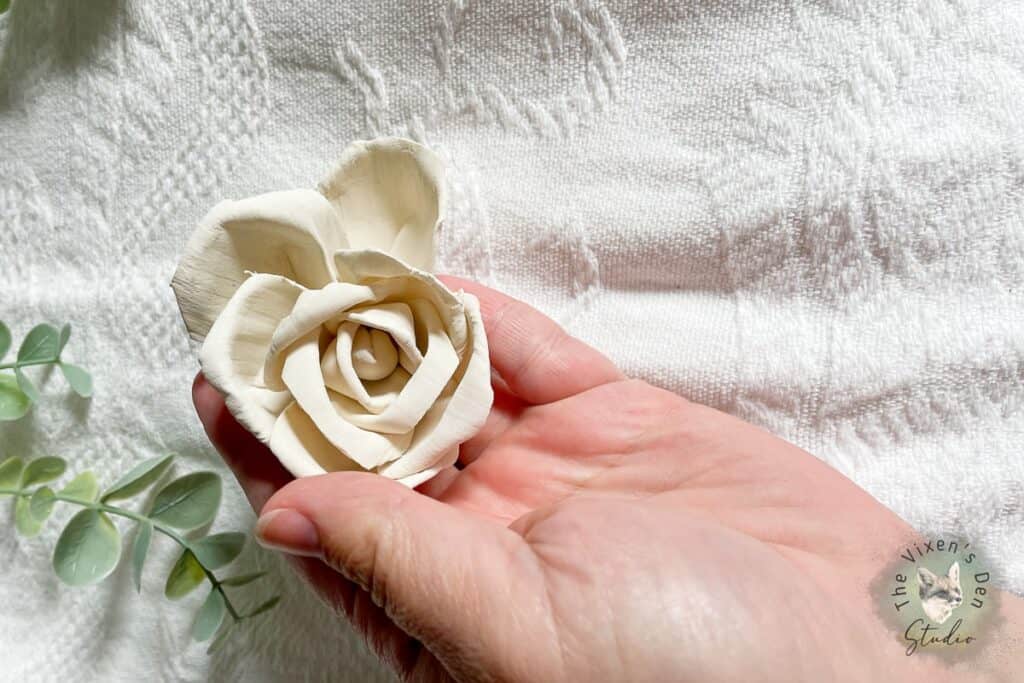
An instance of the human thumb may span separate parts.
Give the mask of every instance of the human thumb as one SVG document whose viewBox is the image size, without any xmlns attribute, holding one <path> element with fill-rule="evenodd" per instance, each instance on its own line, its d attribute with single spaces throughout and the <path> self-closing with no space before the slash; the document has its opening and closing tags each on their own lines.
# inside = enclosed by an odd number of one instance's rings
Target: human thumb
<svg viewBox="0 0 1024 683">
<path fill-rule="evenodd" d="M 292 481 L 266 503 L 257 525 L 257 538 L 266 546 L 294 554 L 317 557 L 368 592 L 398 627 L 424 644 L 455 677 L 476 679 L 489 678 L 499 671 L 517 679 L 525 663 L 512 657 L 508 645 L 518 637 L 524 621 L 544 610 L 543 590 L 538 590 L 536 566 L 522 537 L 495 521 L 435 500 L 376 474 L 340 472 Z"/>
</svg>

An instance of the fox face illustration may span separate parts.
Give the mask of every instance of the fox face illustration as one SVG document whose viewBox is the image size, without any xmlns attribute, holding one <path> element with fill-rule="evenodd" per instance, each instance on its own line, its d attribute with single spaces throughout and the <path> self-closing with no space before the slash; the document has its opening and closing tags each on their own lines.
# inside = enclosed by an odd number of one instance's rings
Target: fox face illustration
<svg viewBox="0 0 1024 683">
<path fill-rule="evenodd" d="M 926 568 L 919 567 L 917 573 L 919 588 L 919 594 L 923 610 L 929 619 L 936 624 L 943 624 L 951 615 L 952 611 L 962 604 L 962 594 L 960 582 L 960 570 L 958 562 L 953 562 L 945 576 L 938 576 Z"/>
</svg>

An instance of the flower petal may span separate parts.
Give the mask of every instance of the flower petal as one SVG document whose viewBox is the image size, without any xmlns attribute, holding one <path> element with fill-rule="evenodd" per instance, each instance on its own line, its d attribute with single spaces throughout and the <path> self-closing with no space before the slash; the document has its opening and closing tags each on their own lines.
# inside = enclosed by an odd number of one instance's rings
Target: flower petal
<svg viewBox="0 0 1024 683">
<path fill-rule="evenodd" d="M 280 323 L 273 335 L 266 359 L 264 370 L 264 381 L 271 389 L 284 389 L 284 384 L 281 376 L 284 359 L 282 352 L 298 340 L 336 316 L 354 306 L 375 299 L 374 289 L 366 286 L 334 282 L 321 289 L 304 291 L 297 301 L 293 309 Z"/>
<path fill-rule="evenodd" d="M 389 254 L 372 250 L 340 250 L 333 255 L 339 279 L 372 284 L 377 301 L 384 303 L 421 298 L 429 299 L 437 309 L 457 352 L 461 353 L 466 341 L 466 322 L 462 312 L 462 304 L 456 296 L 432 274 L 409 266 Z"/>
<path fill-rule="evenodd" d="M 394 372 L 386 378 L 378 381 L 359 382 L 357 378 L 353 380 L 354 374 L 342 373 L 337 348 L 338 340 L 334 339 L 322 355 L 321 368 L 327 388 L 359 403 L 364 411 L 375 414 L 382 412 L 395 400 L 410 377 L 409 373 L 402 368 L 396 368 Z"/>
<path fill-rule="evenodd" d="M 276 420 L 269 441 L 269 447 L 285 468 L 296 477 L 314 476 L 328 472 L 348 470 L 363 471 L 363 468 L 340 452 L 323 436 L 315 424 L 296 402 L 292 402 Z"/>
<path fill-rule="evenodd" d="M 389 138 L 370 141 L 357 141 L 347 148 L 333 173 L 320 186 L 320 191 L 331 203 L 337 212 L 349 246 L 354 249 L 376 249 L 387 252 L 417 268 L 429 271 L 433 270 L 436 251 L 436 233 L 441 224 L 446 200 L 443 164 L 431 151 L 411 140 Z"/>
<path fill-rule="evenodd" d="M 457 461 L 460 447 L 456 446 L 451 449 L 442 455 L 437 464 L 426 470 L 402 478 L 397 481 L 411 488 L 413 488 L 427 481 L 435 476 L 443 470 L 451 466 Z"/>
<path fill-rule="evenodd" d="M 321 366 L 326 386 L 337 392 L 356 400 L 367 410 L 373 412 L 381 412 L 387 407 L 383 400 L 372 398 L 356 372 L 352 362 L 352 351 L 355 335 L 360 326 L 356 323 L 347 320 L 339 327 L 336 338 L 329 344 L 322 357 Z"/>
<path fill-rule="evenodd" d="M 255 274 L 245 280 L 231 298 L 207 335 L 200 354 L 200 363 L 206 379 L 224 395 L 228 408 L 235 417 L 261 440 L 268 441 L 277 417 L 287 404 L 287 392 L 272 391 L 264 388 L 261 377 L 265 356 L 270 345 L 273 333 L 281 319 L 287 316 L 304 290 L 301 286 L 279 275 Z"/>
<path fill-rule="evenodd" d="M 238 201 L 225 201 L 214 207 L 204 218 L 191 237 L 171 282 L 186 326 L 192 337 L 200 340 L 208 333 L 219 313 L 250 271 L 284 276 L 306 287 L 318 288 L 336 279 L 333 261 L 328 255 L 347 245 L 333 208 L 322 195 L 310 189 L 269 193 Z"/>
<path fill-rule="evenodd" d="M 367 470 L 397 458 L 402 454 L 409 439 L 402 435 L 384 435 L 361 429 L 342 418 L 333 406 L 320 371 L 320 351 L 319 344 L 320 330 L 316 329 L 300 339 L 284 353 L 282 379 L 301 408 L 315 424 L 320 433 L 337 449 Z"/>
<path fill-rule="evenodd" d="M 349 420 L 355 425 L 381 433 L 400 434 L 412 431 L 445 389 L 459 365 L 459 359 L 432 304 L 422 298 L 410 302 L 416 319 L 425 329 L 427 347 L 421 364 L 402 389 L 398 397 L 380 414 L 352 415 Z"/>
<path fill-rule="evenodd" d="M 372 328 L 360 326 L 357 331 L 353 343 L 352 358 L 353 366 L 359 378 L 364 381 L 374 381 L 386 378 L 395 370 L 399 362 L 399 354 L 389 335 L 382 331 Z"/>
<path fill-rule="evenodd" d="M 493 397 L 491 385 L 487 341 L 477 299 L 469 294 L 461 293 L 465 316 L 469 324 L 471 349 L 467 349 L 462 364 L 452 381 L 456 386 L 449 397 L 442 396 L 427 413 L 416 427 L 412 442 L 403 457 L 378 469 L 379 474 L 400 480 L 438 465 L 451 449 L 469 438 L 481 428 L 489 413 Z"/>
<path fill-rule="evenodd" d="M 406 303 L 399 302 L 372 305 L 358 308 L 349 312 L 346 316 L 348 320 L 385 332 L 390 335 L 399 348 L 399 361 L 406 372 L 413 373 L 422 361 L 422 354 L 416 344 L 415 326 L 412 311 Z"/>
</svg>

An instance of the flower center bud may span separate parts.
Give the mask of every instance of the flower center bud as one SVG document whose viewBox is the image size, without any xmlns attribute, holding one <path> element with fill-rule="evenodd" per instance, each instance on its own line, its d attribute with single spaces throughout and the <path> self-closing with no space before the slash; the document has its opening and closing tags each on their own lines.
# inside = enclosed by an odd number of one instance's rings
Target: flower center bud
<svg viewBox="0 0 1024 683">
<path fill-rule="evenodd" d="M 383 331 L 377 329 L 361 326 L 354 335 L 352 349 L 352 365 L 358 377 L 364 381 L 373 381 L 383 379 L 391 375 L 397 367 L 399 359 L 398 351 L 390 335 Z"/>
</svg>

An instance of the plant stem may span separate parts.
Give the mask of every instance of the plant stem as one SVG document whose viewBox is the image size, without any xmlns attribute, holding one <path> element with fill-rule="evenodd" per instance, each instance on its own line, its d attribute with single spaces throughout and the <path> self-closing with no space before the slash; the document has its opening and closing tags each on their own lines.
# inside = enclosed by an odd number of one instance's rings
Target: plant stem
<svg viewBox="0 0 1024 683">
<path fill-rule="evenodd" d="M 25 367 L 39 365 L 54 364 L 59 362 L 59 358 L 51 358 L 53 359 L 48 359 L 20 362 L 19 360 L 12 363 L 0 364 L 0 370 L 11 369 L 21 367 Z"/>
<path fill-rule="evenodd" d="M 140 523 L 150 523 L 155 530 L 173 540 L 185 550 L 191 550 L 189 543 L 185 538 L 172 529 L 163 525 L 157 521 L 140 514 L 121 508 L 111 506 L 101 502 L 89 502 L 55 493 L 55 499 L 130 519 Z M 242 618 L 232 604 L 221 583 L 217 578 L 213 571 L 209 569 L 196 556 L 196 561 L 203 570 L 213 589 L 221 594 L 229 614 L 237 624 Z M 0 495 L 7 494 L 19 497 L 31 497 L 35 491 L 0 489 Z"/>
</svg>

